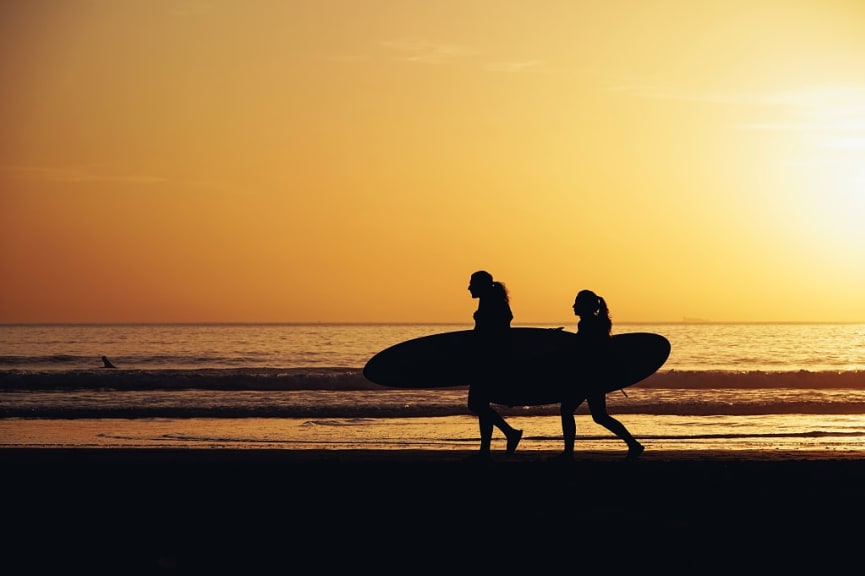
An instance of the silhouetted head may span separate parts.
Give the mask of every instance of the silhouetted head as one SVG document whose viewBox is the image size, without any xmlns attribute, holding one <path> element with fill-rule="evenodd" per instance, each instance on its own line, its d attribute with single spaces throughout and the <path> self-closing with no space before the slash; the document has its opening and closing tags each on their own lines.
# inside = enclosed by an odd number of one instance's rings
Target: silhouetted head
<svg viewBox="0 0 865 576">
<path fill-rule="evenodd" d="M 612 324 L 608 308 L 604 299 L 590 290 L 581 290 L 576 297 L 573 306 L 574 313 L 582 319 L 588 319 L 592 318 L 601 320 L 609 332 Z"/>
<path fill-rule="evenodd" d="M 468 288 L 473 298 L 478 298 L 489 295 L 498 297 L 507 302 L 509 301 L 508 293 L 504 284 L 498 281 L 494 281 L 492 275 L 488 272 L 484 270 L 480 270 L 473 273 L 470 278 L 470 282 Z"/>
<path fill-rule="evenodd" d="M 473 298 L 478 298 L 482 295 L 488 292 L 494 283 L 492 275 L 488 272 L 484 270 L 480 270 L 473 273 L 470 278 L 470 282 L 468 288 Z"/>
<path fill-rule="evenodd" d="M 591 290 L 581 290 L 577 295 L 574 302 L 573 307 L 575 314 L 581 316 L 596 315 L 598 311 L 600 298 Z"/>
</svg>

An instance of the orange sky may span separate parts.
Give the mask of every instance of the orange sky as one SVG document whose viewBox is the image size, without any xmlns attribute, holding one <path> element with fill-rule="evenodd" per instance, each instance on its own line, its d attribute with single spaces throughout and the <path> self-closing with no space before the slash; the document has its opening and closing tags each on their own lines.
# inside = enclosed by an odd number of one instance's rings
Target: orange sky
<svg viewBox="0 0 865 576">
<path fill-rule="evenodd" d="M 679 321 L 688 316 L 718 321 L 865 321 L 865 5 L 859 0 L 552 1 L 452 0 L 311 1 L 5 0 L 0 12 L 0 322 L 427 322 L 470 322 L 475 305 L 466 288 L 471 272 L 484 267 L 509 286 L 516 323 L 575 322 L 570 306 L 577 291 L 588 287 L 606 297 L 616 321 Z"/>
</svg>

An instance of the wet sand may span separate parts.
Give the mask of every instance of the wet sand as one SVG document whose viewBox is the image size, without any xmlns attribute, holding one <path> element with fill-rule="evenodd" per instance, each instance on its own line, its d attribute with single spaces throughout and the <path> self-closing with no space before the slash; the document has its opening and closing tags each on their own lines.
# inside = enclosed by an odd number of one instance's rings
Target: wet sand
<svg viewBox="0 0 865 576">
<path fill-rule="evenodd" d="M 648 452 L 637 462 L 626 462 L 618 452 L 578 452 L 574 464 L 558 465 L 547 461 L 555 452 L 522 452 L 508 458 L 499 452 L 488 465 L 465 462 L 469 452 L 397 450 L 392 451 L 99 449 L 12 449 L 0 450 L 7 537 L 2 563 L 19 570 L 106 569 L 117 573 L 308 572 L 358 571 L 413 572 L 532 571 L 607 569 L 619 573 L 626 569 L 657 569 L 692 573 L 797 569 L 826 570 L 859 561 L 860 527 L 865 511 L 865 452 Z"/>
</svg>

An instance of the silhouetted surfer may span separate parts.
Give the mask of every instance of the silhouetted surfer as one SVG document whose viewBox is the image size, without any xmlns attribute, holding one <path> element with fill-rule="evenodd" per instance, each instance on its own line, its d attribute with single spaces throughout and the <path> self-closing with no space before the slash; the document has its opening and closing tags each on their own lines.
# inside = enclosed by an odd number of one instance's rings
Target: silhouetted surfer
<svg viewBox="0 0 865 576">
<path fill-rule="evenodd" d="M 506 363 L 510 352 L 510 324 L 513 317 L 506 288 L 502 283 L 495 281 L 490 273 L 482 270 L 472 274 L 468 288 L 472 297 L 479 300 L 478 307 L 473 316 L 475 323 L 474 329 L 478 338 L 479 372 L 470 384 L 468 395 L 468 409 L 478 416 L 481 441 L 479 453 L 474 458 L 489 459 L 494 425 L 499 428 L 507 437 L 507 453 L 512 454 L 516 449 L 522 436 L 522 430 L 518 430 L 509 425 L 500 414 L 490 406 L 489 395 L 490 386 L 496 385 L 507 371 Z"/>
<path fill-rule="evenodd" d="M 571 460 L 573 456 L 576 428 L 574 413 L 583 401 L 587 400 L 594 422 L 603 426 L 625 441 L 629 449 L 628 459 L 636 458 L 644 451 L 644 447 L 633 437 L 623 424 L 608 414 L 606 404 L 606 396 L 602 383 L 609 359 L 612 324 L 608 308 L 604 299 L 589 290 L 582 290 L 577 294 L 573 306 L 574 314 L 580 317 L 577 329 L 579 369 L 575 385 L 567 390 L 560 411 L 564 443 L 564 452 L 556 458 L 560 460 Z"/>
<path fill-rule="evenodd" d="M 106 356 L 102 356 L 101 358 L 103 363 L 103 367 L 106 368 L 116 368 Z"/>
</svg>

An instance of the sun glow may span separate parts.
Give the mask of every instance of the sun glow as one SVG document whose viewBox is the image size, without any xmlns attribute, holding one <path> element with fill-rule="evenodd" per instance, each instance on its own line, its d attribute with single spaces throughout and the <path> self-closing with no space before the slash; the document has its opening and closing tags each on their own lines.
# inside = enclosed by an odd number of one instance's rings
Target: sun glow
<svg viewBox="0 0 865 576">
<path fill-rule="evenodd" d="M 761 150 L 774 150 L 774 156 L 768 156 L 756 166 L 755 173 L 760 171 L 775 191 L 767 194 L 767 222 L 798 262 L 813 273 L 834 274 L 838 282 L 865 282 L 865 144 L 865 85 L 845 85 L 808 86 L 769 94 L 762 98 L 761 109 L 772 112 L 772 121 L 748 124 L 744 128 L 761 139 Z"/>
<path fill-rule="evenodd" d="M 814 190 L 813 199 L 809 206 L 809 217 L 828 243 L 827 248 L 834 246 L 839 249 L 856 250 L 860 258 L 865 257 L 865 159 L 856 162 L 852 160 L 832 159 L 813 167 L 812 185 Z"/>
<path fill-rule="evenodd" d="M 810 200 L 805 206 L 808 217 L 825 251 L 842 257 L 848 256 L 859 262 L 865 262 L 865 173 L 865 86 L 854 89 L 842 89 L 821 93 L 822 99 L 814 102 L 806 110 L 807 118 L 804 124 L 807 156 L 796 162 L 791 171 L 801 188 L 810 190 Z"/>
<path fill-rule="evenodd" d="M 865 10 L 862 0 L 683 0 L 531 3 L 465 2 L 313 2 L 209 0 L 206 11 L 161 3 L 69 0 L 56 10 L 28 0 L 0 1 L 0 127 L 0 322 L 291 321 L 467 321 L 473 308 L 465 290 L 468 273 L 486 267 L 510 287 L 520 322 L 571 322 L 570 303 L 578 288 L 591 287 L 609 297 L 621 321 L 669 321 L 691 316 L 721 321 L 865 321 Z"/>
</svg>

